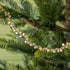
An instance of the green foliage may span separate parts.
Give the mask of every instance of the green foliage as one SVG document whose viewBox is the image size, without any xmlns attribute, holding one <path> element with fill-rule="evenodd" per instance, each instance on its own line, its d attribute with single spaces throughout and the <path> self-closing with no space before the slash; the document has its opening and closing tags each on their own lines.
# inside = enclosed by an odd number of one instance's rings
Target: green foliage
<svg viewBox="0 0 70 70">
<path fill-rule="evenodd" d="M 19 50 L 23 52 L 27 52 L 29 54 L 33 54 L 34 50 L 32 46 L 30 49 L 30 46 L 24 43 L 24 40 L 21 40 L 19 37 L 19 39 L 15 41 L 16 40 L 6 40 L 2 38 L 0 38 L 0 47 L 2 48 L 6 48 L 6 49 L 11 51 L 15 51 Z"/>
<path fill-rule="evenodd" d="M 19 65 L 15 65 L 9 62 L 3 62 L 4 64 L 3 66 L 2 64 L 0 70 L 23 70 L 23 68 Z"/>
<path fill-rule="evenodd" d="M 30 39 L 29 41 L 34 42 L 38 45 L 41 45 L 43 48 L 46 47 L 50 49 L 55 48 L 60 48 L 62 43 L 64 42 L 65 43 L 66 41 L 64 37 L 64 33 L 62 32 L 57 32 L 49 31 L 45 29 L 45 31 L 41 29 L 34 28 L 30 26 L 27 27 L 25 24 L 25 22 L 20 20 L 22 17 L 27 18 L 25 19 L 31 18 L 34 23 L 34 20 L 38 20 L 39 24 L 41 28 L 46 28 L 46 27 L 50 28 L 55 27 L 55 25 L 56 21 L 60 21 L 64 19 L 65 18 L 64 16 L 63 9 L 64 11 L 64 6 L 62 2 L 62 0 L 34 0 L 36 4 L 35 8 L 34 6 L 33 8 L 32 6 L 28 1 L 22 0 L 0 0 L 0 4 L 4 6 L 3 7 L 7 10 L 5 11 L 10 12 L 13 18 L 12 19 L 16 26 L 18 27 L 20 25 L 22 26 L 25 25 L 24 28 L 25 29 L 21 31 L 24 31 L 27 35 L 28 33 L 28 35 Z M 32 57 L 31 58 L 27 56 L 29 55 L 25 55 L 25 59 L 24 57 L 23 60 L 24 64 L 25 62 L 24 69 L 21 66 L 17 65 L 16 66 L 12 64 L 8 63 L 6 65 L 7 70 L 18 70 L 19 67 L 21 69 L 19 70 L 47 70 L 45 69 L 50 70 L 63 70 L 63 66 L 62 68 L 58 66 L 52 65 L 55 63 L 53 62 L 58 63 L 65 63 L 69 61 L 70 61 L 70 53 L 69 55 L 70 50 L 68 49 L 64 50 L 64 52 L 62 53 L 58 53 L 60 54 L 56 53 L 54 54 L 50 52 L 49 53 L 46 51 L 44 51 L 34 50 L 33 47 L 31 47 L 28 45 L 24 43 L 24 39 L 21 38 L 17 39 L 19 41 L 14 40 L 10 40 L 6 41 L 6 40 L 2 38 L 1 40 L 0 38 L 0 46 L 3 46 L 0 48 L 5 48 L 9 50 L 15 51 L 19 50 L 23 52 L 25 52 L 29 54 L 34 54 L 34 55 L 36 58 L 39 57 L 38 60 L 34 60 L 36 59 Z M 51 58 L 51 60 L 52 64 L 45 61 L 39 58 L 44 57 Z M 0 16 L 1 14 L 0 18 L 4 18 L 5 16 L 4 17 L 4 12 L 1 11 L 2 9 L 0 11 Z M 12 35 L 8 34 L 6 35 L 10 36 Z M 3 20 L 6 21 L 6 19 Z M 23 24 L 20 24 L 21 22 Z M 18 37 L 17 35 L 16 39 Z"/>
<path fill-rule="evenodd" d="M 26 34 L 27 32 L 29 36 L 30 37 L 30 41 L 33 42 L 34 42 L 38 45 L 41 45 L 43 47 L 52 48 L 61 47 L 63 42 L 65 43 L 64 33 L 60 31 L 61 32 L 57 32 L 49 31 L 45 32 L 44 30 L 40 29 L 40 30 L 33 28 L 27 28 L 29 29 L 25 30 Z M 28 30 L 29 31 L 27 31 L 27 30 Z M 29 32 L 30 33 L 28 33 L 28 32 Z"/>
<path fill-rule="evenodd" d="M 42 22 L 40 22 L 41 27 L 47 27 L 47 26 L 51 26 L 54 27 L 54 25 L 57 20 L 60 21 L 60 19 L 63 20 L 64 17 L 63 17 L 62 13 L 64 9 L 64 6 L 62 0 L 34 0 L 37 6 L 38 6 L 38 10 L 39 10 L 40 16 L 41 17 L 41 20 Z M 63 18 L 62 18 L 63 17 Z"/>
</svg>

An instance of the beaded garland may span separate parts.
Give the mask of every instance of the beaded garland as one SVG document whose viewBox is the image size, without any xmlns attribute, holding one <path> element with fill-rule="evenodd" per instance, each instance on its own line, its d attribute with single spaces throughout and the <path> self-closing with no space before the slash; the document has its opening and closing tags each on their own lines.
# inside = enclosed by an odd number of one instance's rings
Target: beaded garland
<svg viewBox="0 0 70 70">
<path fill-rule="evenodd" d="M 12 29 L 16 34 L 17 36 L 19 33 L 20 37 L 19 35 L 20 38 L 24 37 L 26 39 L 25 42 L 26 43 L 30 45 L 30 46 L 34 46 L 34 49 L 38 49 L 42 51 L 47 50 L 45 51 L 54 53 L 58 52 L 58 53 L 63 51 L 63 50 L 68 48 L 69 45 L 70 47 L 70 43 L 67 42 L 66 44 L 62 43 L 62 47 L 60 48 L 50 49 L 46 48 L 42 48 L 42 46 L 39 46 L 34 43 L 33 43 L 27 40 L 29 40 L 28 35 L 26 35 L 26 34 L 21 32 L 20 30 L 16 28 L 12 20 L 11 21 L 11 16 L 9 11 L 8 14 L 5 10 L 6 9 L 2 9 L 4 8 L 0 5 L 0 7 L 2 10 L 3 11 L 4 11 L 6 17 L 7 16 L 9 17 L 5 19 L 9 20 L 8 21 L 8 23 Z"/>
</svg>

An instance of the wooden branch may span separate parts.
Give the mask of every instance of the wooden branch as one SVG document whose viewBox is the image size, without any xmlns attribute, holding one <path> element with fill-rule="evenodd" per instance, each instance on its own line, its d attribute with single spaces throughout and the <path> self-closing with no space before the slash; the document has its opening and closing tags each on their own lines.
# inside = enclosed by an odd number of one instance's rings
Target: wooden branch
<svg viewBox="0 0 70 70">
<path fill-rule="evenodd" d="M 41 29 L 38 22 L 37 21 L 33 22 L 32 21 L 32 20 L 28 18 L 29 19 L 25 18 L 20 19 L 27 23 L 33 26 L 33 27 Z M 50 31 L 70 31 L 70 29 L 65 29 L 61 27 L 56 25 L 56 27 L 52 30 Z"/>
</svg>

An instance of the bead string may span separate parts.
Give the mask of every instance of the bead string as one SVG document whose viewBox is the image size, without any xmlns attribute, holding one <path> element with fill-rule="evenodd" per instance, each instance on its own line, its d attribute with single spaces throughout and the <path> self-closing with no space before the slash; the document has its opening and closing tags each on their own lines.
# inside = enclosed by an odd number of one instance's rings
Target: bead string
<svg viewBox="0 0 70 70">
<path fill-rule="evenodd" d="M 4 10 L 0 4 L 0 9 L 1 7 L 4 12 L 6 17 L 7 16 L 9 17 L 5 19 L 9 20 L 8 21 L 8 24 L 10 24 L 10 26 L 14 32 L 18 35 L 21 35 L 19 36 L 20 38 L 24 37 L 26 39 L 25 42 L 26 43 L 30 45 L 30 46 L 34 46 L 34 49 L 38 49 L 42 51 L 47 50 L 45 51 L 54 53 L 59 52 L 57 53 L 64 51 L 62 50 L 69 48 L 66 46 L 70 46 L 70 43 L 67 42 L 66 45 L 63 43 L 62 42 L 62 47 L 60 48 L 50 49 L 46 48 L 42 48 L 42 46 L 39 46 L 34 43 L 33 43 L 27 40 L 29 40 L 28 35 L 26 35 L 26 34 L 21 32 L 20 30 L 16 28 L 12 20 L 11 21 L 11 16 L 9 12 L 7 13 L 5 10 L 5 8 Z"/>
</svg>

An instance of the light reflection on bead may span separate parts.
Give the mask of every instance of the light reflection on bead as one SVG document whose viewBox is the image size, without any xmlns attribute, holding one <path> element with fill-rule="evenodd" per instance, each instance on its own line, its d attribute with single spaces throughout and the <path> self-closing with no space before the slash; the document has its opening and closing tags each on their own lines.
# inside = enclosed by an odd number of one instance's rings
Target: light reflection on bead
<svg viewBox="0 0 70 70">
<path fill-rule="evenodd" d="M 16 32 L 15 28 L 13 31 Z"/>
<path fill-rule="evenodd" d="M 65 48 L 68 48 L 66 45 Z"/>
<path fill-rule="evenodd" d="M 54 50 L 51 52 L 56 53 L 56 51 Z"/>
<path fill-rule="evenodd" d="M 28 38 L 27 36 L 26 40 L 30 39 Z"/>
<path fill-rule="evenodd" d="M 8 22 L 8 24 L 11 24 L 11 22 Z"/>
<path fill-rule="evenodd" d="M 17 28 L 16 30 L 18 31 L 21 30 Z"/>
<path fill-rule="evenodd" d="M 58 54 L 60 51 L 58 48 L 57 50 Z"/>
<path fill-rule="evenodd" d="M 17 31 L 16 34 L 19 34 Z"/>
<path fill-rule="evenodd" d="M 22 38 L 24 36 L 21 35 L 18 37 Z"/>
<path fill-rule="evenodd" d="M 62 46 L 65 46 L 64 42 L 63 44 L 62 42 Z"/>
<path fill-rule="evenodd" d="M 47 52 L 50 52 L 49 48 L 48 50 L 47 48 Z"/>
<path fill-rule="evenodd" d="M 31 44 L 30 42 L 30 46 L 33 46 L 32 42 Z"/>
<path fill-rule="evenodd" d="M 39 48 L 40 52 L 42 49 L 43 48 Z"/>
<path fill-rule="evenodd" d="M 37 44 L 33 43 L 33 47 L 34 46 Z"/>
<path fill-rule="evenodd" d="M 25 33 L 23 33 L 23 36 L 25 36 Z"/>
<path fill-rule="evenodd" d="M 13 27 L 13 25 L 9 25 L 12 27 Z"/>
<path fill-rule="evenodd" d="M 19 33 L 22 34 L 22 32 Z"/>
<path fill-rule="evenodd" d="M 27 43 L 27 41 L 24 42 Z"/>
<path fill-rule="evenodd" d="M 37 49 L 38 47 L 39 46 L 35 46 L 34 49 Z"/>
<path fill-rule="evenodd" d="M 64 50 L 60 49 L 60 53 L 61 52 Z"/>
<path fill-rule="evenodd" d="M 67 45 L 69 45 L 68 41 L 66 44 Z"/>
</svg>

